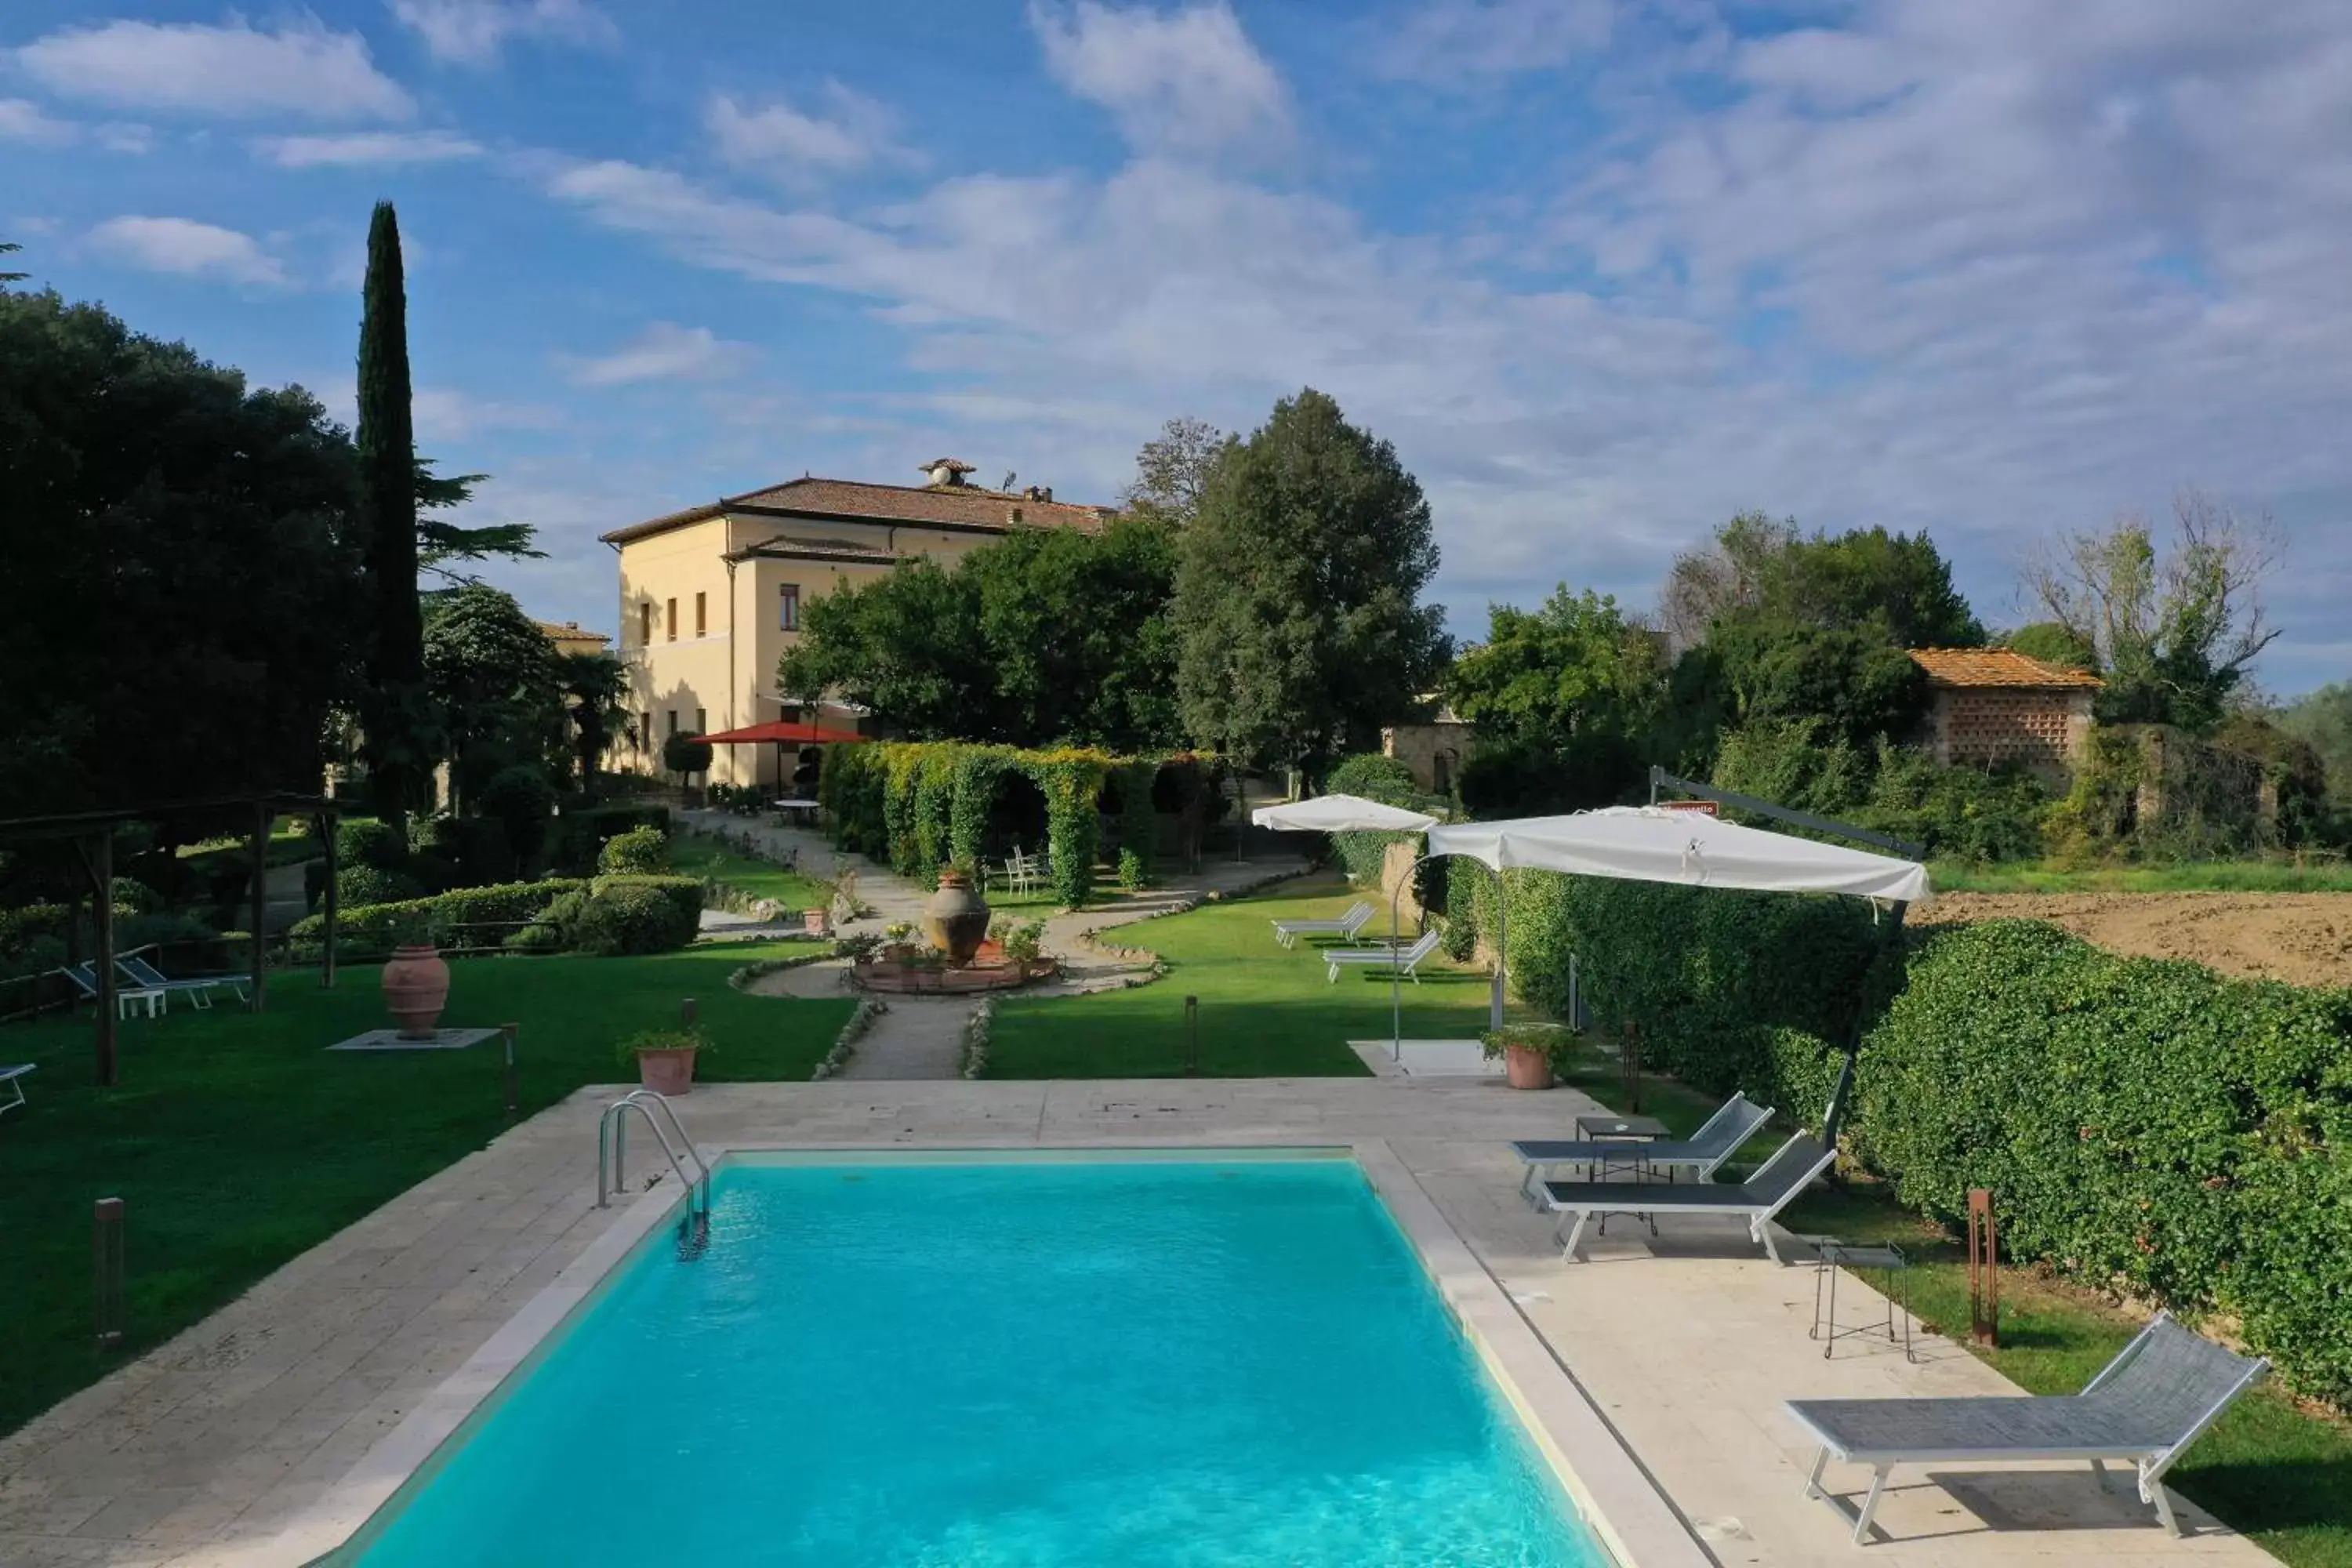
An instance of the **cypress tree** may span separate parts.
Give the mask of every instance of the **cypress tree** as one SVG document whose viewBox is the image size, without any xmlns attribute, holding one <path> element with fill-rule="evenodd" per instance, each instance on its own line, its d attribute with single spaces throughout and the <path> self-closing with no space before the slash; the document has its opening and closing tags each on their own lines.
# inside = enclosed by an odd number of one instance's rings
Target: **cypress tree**
<svg viewBox="0 0 2352 1568">
<path fill-rule="evenodd" d="M 364 532 L 373 626 L 363 718 L 373 795 L 380 817 L 404 830 L 406 810 L 421 802 L 424 738 L 419 731 L 424 710 L 422 611 L 418 595 L 417 497 L 404 272 L 395 211 L 389 201 L 375 205 L 370 230 L 357 368 L 359 517 Z"/>
</svg>

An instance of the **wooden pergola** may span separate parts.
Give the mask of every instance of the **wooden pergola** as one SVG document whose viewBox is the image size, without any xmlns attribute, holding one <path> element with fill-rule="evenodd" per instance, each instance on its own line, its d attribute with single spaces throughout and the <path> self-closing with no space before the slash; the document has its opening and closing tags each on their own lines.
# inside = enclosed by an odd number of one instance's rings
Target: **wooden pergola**
<svg viewBox="0 0 2352 1568">
<path fill-rule="evenodd" d="M 128 825 L 186 816 L 215 816 L 240 809 L 249 812 L 252 864 L 249 1008 L 258 1013 L 266 1005 L 267 848 L 272 823 L 280 815 L 306 814 L 317 824 L 325 848 L 327 876 L 321 908 L 324 930 L 321 988 L 335 984 L 337 941 L 336 825 L 342 807 L 330 797 L 278 792 L 149 803 L 113 810 L 0 820 L 0 844 L 62 840 L 71 843 L 91 887 L 97 949 L 91 964 L 97 981 L 95 1051 L 98 1084 L 110 1088 L 117 1082 L 118 983 L 111 891 L 114 832 Z"/>
</svg>

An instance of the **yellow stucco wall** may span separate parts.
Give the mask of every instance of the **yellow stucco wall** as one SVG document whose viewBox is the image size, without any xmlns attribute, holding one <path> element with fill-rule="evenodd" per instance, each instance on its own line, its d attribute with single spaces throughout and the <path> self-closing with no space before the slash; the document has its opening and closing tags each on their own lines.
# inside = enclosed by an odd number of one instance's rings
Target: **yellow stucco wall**
<svg viewBox="0 0 2352 1568">
<path fill-rule="evenodd" d="M 874 580 L 893 569 L 887 563 L 760 558 L 740 561 L 730 574 L 725 557 L 770 542 L 817 549 L 845 546 L 954 558 L 996 536 L 876 522 L 842 522 L 730 516 L 687 524 L 619 546 L 620 656 L 630 673 L 630 722 L 641 729 L 651 715 L 650 743 L 622 742 L 609 759 L 613 767 L 658 773 L 661 741 L 675 728 L 681 732 L 697 730 L 716 732 L 782 717 L 775 684 L 776 663 L 800 635 L 781 626 L 782 587 L 795 584 L 802 607 L 830 592 Z M 724 745 L 715 750 L 710 783 L 774 783 L 778 766 L 772 747 Z M 702 595 L 701 630 L 697 634 L 696 595 Z M 671 602 L 676 604 L 676 634 L 670 632 Z"/>
</svg>

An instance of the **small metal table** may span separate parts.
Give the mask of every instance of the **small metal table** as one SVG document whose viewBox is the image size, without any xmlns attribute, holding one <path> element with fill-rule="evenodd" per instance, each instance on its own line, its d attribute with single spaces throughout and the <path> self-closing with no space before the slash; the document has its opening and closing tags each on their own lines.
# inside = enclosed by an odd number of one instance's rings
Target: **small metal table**
<svg viewBox="0 0 2352 1568">
<path fill-rule="evenodd" d="M 1826 1237 L 1802 1237 L 1816 1248 L 1814 1319 L 1808 1337 L 1822 1341 L 1824 1359 L 1831 1357 L 1837 1339 L 1884 1331 L 1891 1346 L 1896 1342 L 1895 1318 L 1899 1308 L 1903 1320 L 1901 1342 L 1906 1362 L 1916 1362 L 1912 1342 L 1913 1315 L 1907 1302 L 1906 1258 L 1899 1247 L 1892 1244 L 1854 1244 Z M 1884 1324 L 1838 1328 L 1835 1303 L 1837 1279 L 1843 1268 L 1877 1271 L 1885 1310 Z"/>
<path fill-rule="evenodd" d="M 1625 1162 L 1598 1161 L 1587 1166 L 1589 1180 L 1605 1180 L 1612 1169 L 1622 1170 L 1638 1180 L 1647 1180 L 1654 1173 L 1638 1152 L 1643 1144 L 1671 1138 L 1671 1129 L 1656 1118 L 1636 1115 L 1621 1115 L 1606 1111 L 1578 1116 L 1571 1124 L 1578 1141 L 1600 1143 L 1624 1142 L 1629 1155 Z M 1654 1216 L 1638 1212 L 1633 1216 L 1647 1224 L 1653 1235 L 1656 1234 Z M 1606 1236 L 1607 1213 L 1595 1216 L 1599 1221 L 1597 1234 Z"/>
</svg>

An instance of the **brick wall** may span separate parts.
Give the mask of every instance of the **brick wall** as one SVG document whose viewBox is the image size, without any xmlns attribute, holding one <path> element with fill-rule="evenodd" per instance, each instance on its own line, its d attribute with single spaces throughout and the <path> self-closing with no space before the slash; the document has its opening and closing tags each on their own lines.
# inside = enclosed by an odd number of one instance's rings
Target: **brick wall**
<svg viewBox="0 0 2352 1568">
<path fill-rule="evenodd" d="M 2044 774 L 2064 775 L 2080 760 L 2091 723 L 2089 691 L 1997 688 L 1944 688 L 1936 691 L 1930 727 L 1931 748 L 1937 762 L 1954 765 L 1982 765 L 2011 760 L 2021 761 Z"/>
</svg>

